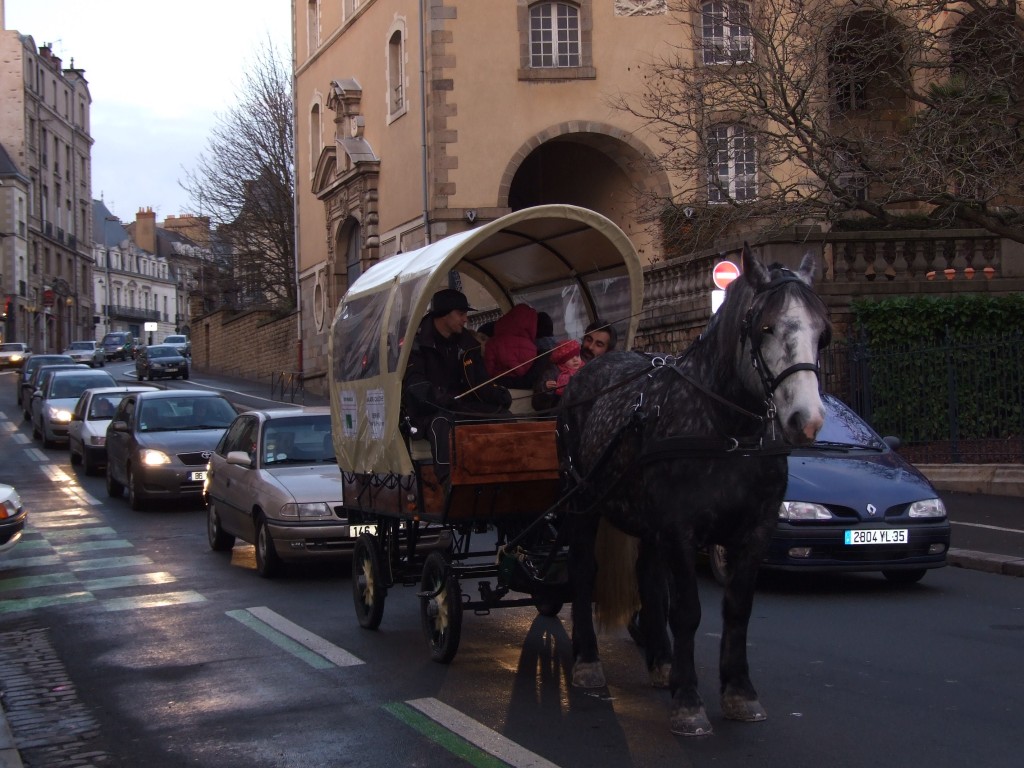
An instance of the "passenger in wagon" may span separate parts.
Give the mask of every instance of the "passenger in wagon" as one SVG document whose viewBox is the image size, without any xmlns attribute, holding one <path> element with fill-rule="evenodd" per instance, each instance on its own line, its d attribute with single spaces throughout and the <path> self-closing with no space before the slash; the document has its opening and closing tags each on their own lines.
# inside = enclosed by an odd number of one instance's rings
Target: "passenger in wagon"
<svg viewBox="0 0 1024 768">
<path fill-rule="evenodd" d="M 486 344 L 484 355 L 487 371 L 490 377 L 500 377 L 499 382 L 506 387 L 531 389 L 535 380 L 530 375 L 532 366 L 538 353 L 536 341 L 538 324 L 538 312 L 527 304 L 518 304 L 495 322 L 493 334 Z"/>
<path fill-rule="evenodd" d="M 617 333 L 611 324 L 598 318 L 586 327 L 583 340 L 577 345 L 582 365 L 615 349 L 617 341 Z M 562 372 L 552 359 L 540 373 L 536 381 L 532 402 L 533 408 L 537 411 L 553 410 L 558 404 L 562 394 L 557 385 L 549 386 L 550 382 L 557 382 Z M 577 344 L 576 342 L 562 342 L 563 345 L 568 343 Z M 552 352 L 552 357 L 557 353 Z"/>
<path fill-rule="evenodd" d="M 470 308 L 465 294 L 453 289 L 445 289 L 435 293 L 431 302 L 431 310 L 421 321 L 413 342 L 403 384 L 403 404 L 411 425 L 417 431 L 412 437 L 430 439 L 435 450 L 435 457 L 447 455 L 447 444 L 441 445 L 442 436 L 447 439 L 447 424 L 432 429 L 432 421 L 440 416 L 447 419 L 468 414 L 492 415 L 507 414 L 511 399 L 507 388 L 489 382 L 477 342 L 465 329 Z"/>
</svg>

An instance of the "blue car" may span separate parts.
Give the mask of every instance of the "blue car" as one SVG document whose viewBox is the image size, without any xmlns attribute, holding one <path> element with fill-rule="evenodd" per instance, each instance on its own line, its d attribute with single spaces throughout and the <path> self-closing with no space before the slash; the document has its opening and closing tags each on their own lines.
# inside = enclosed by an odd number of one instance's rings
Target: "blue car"
<svg viewBox="0 0 1024 768">
<path fill-rule="evenodd" d="M 794 449 L 788 460 L 789 480 L 777 527 L 762 568 L 799 572 L 844 571 L 880 571 L 888 580 L 898 583 L 918 582 L 929 569 L 945 566 L 950 542 L 950 526 L 944 505 L 935 488 L 919 471 L 896 452 L 900 441 L 893 437 L 882 438 L 854 412 L 834 396 L 823 395 L 827 418 L 814 444 Z M 724 547 L 714 546 L 708 554 L 714 578 L 723 584 L 727 573 L 727 557 Z"/>
</svg>

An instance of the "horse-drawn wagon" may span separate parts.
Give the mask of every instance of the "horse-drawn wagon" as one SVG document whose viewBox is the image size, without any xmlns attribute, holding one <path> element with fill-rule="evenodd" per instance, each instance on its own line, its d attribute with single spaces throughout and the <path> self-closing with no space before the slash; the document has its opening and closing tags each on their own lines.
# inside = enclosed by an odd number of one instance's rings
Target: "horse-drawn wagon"
<svg viewBox="0 0 1024 768">
<path fill-rule="evenodd" d="M 586 326 L 599 317 L 613 324 L 623 347 L 631 347 L 642 302 L 643 273 L 632 243 L 615 224 L 593 211 L 565 205 L 548 205 L 523 210 L 374 265 L 354 282 L 338 306 L 329 338 L 329 367 L 334 446 L 343 480 L 344 504 L 355 535 L 352 587 L 356 615 L 361 625 L 372 630 L 381 624 L 386 597 L 393 586 L 418 584 L 422 621 L 433 659 L 449 663 L 459 647 L 463 610 L 483 612 L 502 607 L 533 605 L 542 613 L 555 614 L 570 597 L 557 499 L 561 488 L 553 414 L 532 411 L 529 391 L 513 390 L 511 414 L 497 418 L 449 419 L 448 455 L 438 455 L 402 414 L 402 385 L 416 329 L 436 290 L 457 286 L 482 310 L 470 320 L 477 325 L 525 302 L 553 318 L 556 338 L 580 338 Z M 477 595 L 463 591 L 462 583 L 472 581 Z"/>
</svg>

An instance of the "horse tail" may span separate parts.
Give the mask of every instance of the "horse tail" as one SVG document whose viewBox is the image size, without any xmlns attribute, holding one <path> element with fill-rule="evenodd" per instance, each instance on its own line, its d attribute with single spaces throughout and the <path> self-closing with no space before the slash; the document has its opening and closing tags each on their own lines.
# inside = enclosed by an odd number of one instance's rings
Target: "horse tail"
<svg viewBox="0 0 1024 768">
<path fill-rule="evenodd" d="M 639 539 L 624 533 L 609 523 L 602 517 L 599 524 L 595 545 L 595 556 L 597 571 L 594 587 L 595 617 L 599 631 L 624 627 L 640 607 L 640 600 L 636 569 Z"/>
</svg>

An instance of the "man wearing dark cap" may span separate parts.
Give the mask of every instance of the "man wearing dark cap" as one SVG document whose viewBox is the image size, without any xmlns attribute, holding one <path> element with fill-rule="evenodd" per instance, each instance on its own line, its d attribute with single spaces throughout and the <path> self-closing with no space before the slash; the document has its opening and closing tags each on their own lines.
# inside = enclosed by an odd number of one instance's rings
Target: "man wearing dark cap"
<svg viewBox="0 0 1024 768">
<path fill-rule="evenodd" d="M 469 312 L 473 310 L 464 294 L 454 289 L 443 289 L 433 295 L 430 310 L 421 322 L 415 336 L 403 384 L 403 399 L 408 417 L 418 436 L 425 438 L 438 430 L 431 430 L 431 422 L 439 415 L 492 414 L 507 413 L 511 400 L 508 390 L 492 383 L 484 383 L 488 380 L 478 342 L 465 328 Z"/>
</svg>

